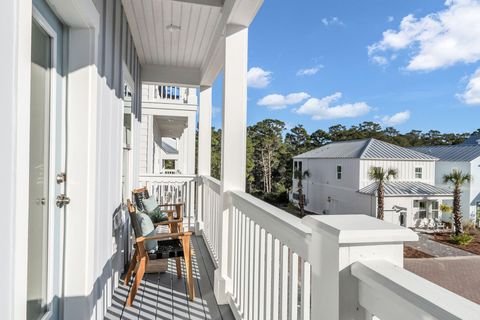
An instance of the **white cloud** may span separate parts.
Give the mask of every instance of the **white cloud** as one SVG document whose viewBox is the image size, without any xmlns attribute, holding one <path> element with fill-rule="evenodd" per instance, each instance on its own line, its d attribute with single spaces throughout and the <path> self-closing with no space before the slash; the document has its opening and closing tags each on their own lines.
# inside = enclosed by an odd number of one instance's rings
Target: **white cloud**
<svg viewBox="0 0 480 320">
<path fill-rule="evenodd" d="M 394 126 L 399 125 L 404 123 L 410 119 L 411 113 L 411 112 L 407 110 L 405 111 L 396 113 L 396 114 L 389 116 L 383 116 L 381 119 L 382 123 L 389 126 Z"/>
<path fill-rule="evenodd" d="M 334 16 L 335 17 L 325 17 L 321 19 L 321 21 L 325 26 L 334 25 L 344 26 L 344 23 L 339 18 Z"/>
<path fill-rule="evenodd" d="M 333 103 L 341 98 L 342 94 L 343 93 L 337 92 L 332 95 L 324 97 L 320 99 L 316 98 L 310 98 L 300 107 L 295 111 L 299 114 L 311 116 L 313 120 L 339 119 L 340 118 L 355 118 L 367 114 L 372 108 L 364 102 L 349 103 L 331 106 Z"/>
<path fill-rule="evenodd" d="M 375 64 L 383 66 L 383 65 L 387 65 L 389 61 L 386 57 L 375 55 L 376 56 L 372 56 L 371 59 Z"/>
<path fill-rule="evenodd" d="M 298 76 L 302 76 L 315 75 L 319 70 L 323 68 L 323 65 L 319 65 L 314 67 L 303 69 L 298 70 L 296 74 Z"/>
<path fill-rule="evenodd" d="M 272 72 L 263 70 L 262 68 L 257 67 L 253 67 L 248 70 L 247 77 L 247 83 L 249 87 L 258 88 L 264 88 L 268 86 L 270 84 L 271 80 L 271 76 Z"/>
<path fill-rule="evenodd" d="M 480 68 L 478 68 L 475 72 L 469 79 L 468 83 L 465 90 L 462 94 L 458 94 L 457 96 L 465 103 L 471 105 L 480 105 Z"/>
<path fill-rule="evenodd" d="M 283 109 L 290 105 L 298 104 L 299 103 L 310 97 L 310 95 L 304 92 L 300 92 L 296 93 L 292 93 L 285 96 L 278 94 L 271 94 L 264 97 L 256 103 L 261 106 L 265 106 L 270 109 L 274 110 Z"/>
<path fill-rule="evenodd" d="M 397 51 L 405 49 L 411 50 L 410 59 L 406 68 L 410 70 L 421 70 L 428 71 L 446 67 L 459 63 L 472 63 L 480 60 L 480 0 L 445 0 L 446 9 L 438 12 L 432 13 L 417 19 L 413 14 L 407 15 L 402 19 L 398 30 L 389 29 L 384 32 L 382 40 L 368 47 L 369 56 L 378 55 L 379 52 L 392 51 Z"/>
<path fill-rule="evenodd" d="M 387 19 L 388 22 L 393 22 L 394 21 L 394 17 L 392 16 L 388 16 Z"/>
</svg>

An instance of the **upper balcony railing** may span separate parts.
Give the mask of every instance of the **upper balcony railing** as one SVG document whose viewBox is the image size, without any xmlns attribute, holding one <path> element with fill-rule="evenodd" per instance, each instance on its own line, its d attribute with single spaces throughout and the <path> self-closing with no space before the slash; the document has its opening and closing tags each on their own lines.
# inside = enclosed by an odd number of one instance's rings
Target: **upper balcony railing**
<svg viewBox="0 0 480 320">
<path fill-rule="evenodd" d="M 413 231 L 362 215 L 315 215 L 300 219 L 291 215 L 244 192 L 230 191 L 222 195 L 221 182 L 211 177 L 179 175 L 150 175 L 139 178 L 161 202 L 168 198 L 187 203 L 186 217 L 193 220 L 196 231 L 203 236 L 216 268 L 223 269 L 227 301 L 237 319 L 349 319 L 353 320 L 378 319 L 478 319 L 480 306 L 402 268 L 403 264 L 403 241 L 413 241 L 418 238 Z"/>
<path fill-rule="evenodd" d="M 194 88 L 182 87 L 169 85 L 147 84 L 142 84 L 142 101 L 147 102 L 164 103 L 171 104 L 198 105 L 197 90 Z"/>
</svg>

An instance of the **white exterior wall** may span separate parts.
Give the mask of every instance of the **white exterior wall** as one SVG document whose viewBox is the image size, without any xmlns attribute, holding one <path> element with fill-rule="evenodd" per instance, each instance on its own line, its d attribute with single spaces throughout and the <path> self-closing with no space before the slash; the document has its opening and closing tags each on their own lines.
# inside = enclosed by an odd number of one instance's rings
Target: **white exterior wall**
<svg viewBox="0 0 480 320">
<path fill-rule="evenodd" d="M 397 169 L 398 175 L 395 181 L 416 181 L 434 185 L 435 181 L 435 161 L 410 161 L 388 160 L 360 160 L 360 176 L 359 189 L 363 188 L 374 182 L 368 178 L 371 167 L 381 167 L 385 169 Z M 422 179 L 415 179 L 415 168 L 420 167 L 423 169 L 423 174 Z"/>
<path fill-rule="evenodd" d="M 400 225 L 400 212 L 393 210 L 393 206 L 398 206 L 406 209 L 406 227 L 415 227 L 417 219 L 416 214 L 419 208 L 414 208 L 413 204 L 415 200 L 419 200 L 438 201 L 440 206 L 443 202 L 452 199 L 448 197 L 428 197 L 428 199 L 424 197 L 385 197 L 385 203 L 384 220 L 391 223 L 395 224 Z M 376 210 L 377 202 L 376 197 L 371 197 L 372 201 L 372 205 L 375 212 Z M 442 214 L 439 209 L 439 217 L 442 218 Z M 427 206 L 427 213 L 430 209 Z"/>
<path fill-rule="evenodd" d="M 142 102 L 142 120 L 140 138 L 140 167 L 139 165 L 140 174 L 159 173 L 163 152 L 157 152 L 161 149 L 159 144 L 160 140 L 155 141 L 155 126 L 153 120 L 154 116 L 173 117 L 183 117 L 187 119 L 188 124 L 178 141 L 177 148 L 180 153 L 172 157 L 178 160 L 176 168 L 184 174 L 195 174 L 195 152 L 196 118 L 197 106 L 189 105 Z M 167 159 L 172 159 L 171 155 Z"/>
<path fill-rule="evenodd" d="M 473 177 L 472 182 L 464 185 L 462 188 L 462 196 L 461 200 L 462 216 L 465 221 L 469 219 L 473 220 L 476 219 L 476 201 L 480 201 L 480 157 L 471 162 L 438 161 L 436 165 L 435 184 L 439 186 L 445 187 L 453 190 L 453 186 L 450 184 L 443 184 L 443 176 L 446 174 L 451 173 L 454 168 L 465 173 L 470 173 Z"/>
<path fill-rule="evenodd" d="M 63 279 L 64 299 L 63 314 L 55 314 L 60 319 L 103 319 L 106 308 L 110 305 L 112 292 L 117 282 L 115 276 L 123 270 L 117 269 L 122 244 L 114 221 L 118 216 L 121 199 L 121 170 L 123 111 L 122 105 L 123 79 L 122 75 L 125 67 L 135 80 L 136 92 L 139 88 L 140 66 L 120 1 L 103 1 L 79 0 L 74 2 L 59 0 L 50 0 L 60 20 L 68 26 L 64 28 L 65 37 L 64 56 L 68 62 L 65 66 L 66 85 L 58 88 L 69 98 L 65 101 L 68 114 L 66 133 L 68 146 L 66 171 L 67 177 L 66 191 L 71 200 L 62 217 L 65 227 L 61 234 L 51 238 L 55 245 L 50 247 L 65 253 L 64 274 L 55 271 L 54 278 Z M 2 146 L 5 156 L 0 159 L 2 181 L 0 189 L 4 195 L 2 221 L 5 227 L 0 236 L 0 246 L 5 260 L 0 269 L 5 278 L 0 287 L 0 319 L 24 319 L 26 315 L 27 246 L 28 203 L 25 199 L 29 189 L 29 129 L 32 1 L 21 0 L 2 3 L 0 33 L 5 46 L 0 54 L 2 96 L 5 107 L 2 114 L 6 120 L 0 129 Z M 57 194 L 51 193 L 49 201 L 53 203 Z M 134 112 L 139 115 L 138 102 Z"/>
<path fill-rule="evenodd" d="M 358 193 L 360 159 L 299 159 L 293 161 L 303 161 L 302 169 L 310 171 L 310 177 L 304 180 L 303 184 L 306 197 L 306 210 L 320 214 L 324 213 L 333 214 L 350 214 L 354 213 L 365 214 L 370 214 L 372 209 L 369 199 L 370 197 Z M 338 181 L 336 170 L 338 165 L 342 165 L 342 179 Z M 292 192 L 296 193 L 297 180 L 293 180 Z"/>
</svg>

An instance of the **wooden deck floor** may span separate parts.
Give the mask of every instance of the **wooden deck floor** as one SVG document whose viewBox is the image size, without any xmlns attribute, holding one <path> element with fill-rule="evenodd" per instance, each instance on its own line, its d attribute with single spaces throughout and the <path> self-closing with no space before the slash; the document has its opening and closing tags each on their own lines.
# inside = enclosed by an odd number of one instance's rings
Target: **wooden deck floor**
<svg viewBox="0 0 480 320">
<path fill-rule="evenodd" d="M 167 273 L 145 275 L 132 307 L 125 308 L 124 303 L 131 287 L 120 284 L 114 295 L 112 305 L 105 318 L 109 320 L 118 319 L 145 319 L 213 319 L 235 319 L 228 305 L 218 306 L 213 291 L 213 277 L 214 267 L 202 238 L 197 236 L 192 238 L 192 242 L 194 250 L 193 264 L 196 297 L 193 302 L 188 300 L 186 292 L 186 284 L 184 279 L 177 279 L 174 260 L 169 260 Z M 182 260 L 183 274 L 186 274 Z"/>
</svg>

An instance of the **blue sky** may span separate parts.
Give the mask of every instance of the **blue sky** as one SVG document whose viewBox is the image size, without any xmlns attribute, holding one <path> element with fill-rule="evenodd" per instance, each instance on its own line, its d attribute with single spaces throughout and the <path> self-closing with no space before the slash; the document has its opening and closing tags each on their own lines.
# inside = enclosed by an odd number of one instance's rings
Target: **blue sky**
<svg viewBox="0 0 480 320">
<path fill-rule="evenodd" d="M 249 31 L 248 125 L 266 118 L 280 119 L 290 127 L 301 123 L 310 132 L 337 124 L 349 126 L 364 121 L 375 121 L 405 132 L 415 129 L 426 131 L 434 129 L 444 132 L 464 132 L 480 129 L 480 1 L 469 0 L 429 1 L 408 0 L 396 1 L 364 0 L 280 1 L 266 0 Z M 214 85 L 214 126 L 221 127 L 221 76 Z"/>
</svg>

